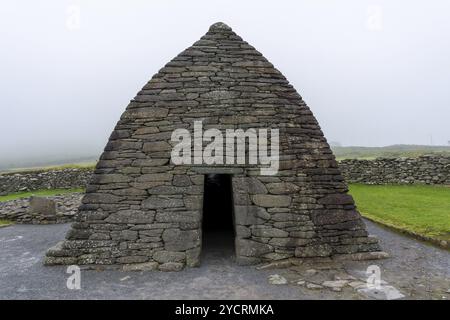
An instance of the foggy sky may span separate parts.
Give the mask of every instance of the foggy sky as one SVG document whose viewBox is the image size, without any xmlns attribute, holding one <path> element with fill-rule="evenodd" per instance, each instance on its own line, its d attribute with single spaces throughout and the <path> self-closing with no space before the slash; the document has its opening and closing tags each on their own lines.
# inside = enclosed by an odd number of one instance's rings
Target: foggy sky
<svg viewBox="0 0 450 320">
<path fill-rule="evenodd" d="M 155 73 L 176 55 L 199 39 L 215 21 L 223 21 L 258 50 L 281 71 L 300 93 L 317 118 L 328 140 L 348 145 L 378 146 L 394 144 L 446 144 L 450 138 L 450 4 L 447 0 L 417 1 L 406 0 L 370 1 L 363 0 L 257 1 L 174 1 L 52 0 L 32 1 L 14 0 L 0 4 L 0 158 L 9 159 L 20 156 L 51 155 L 87 155 L 100 153 L 111 131 L 130 100 Z M 77 9 L 81 17 L 77 24 Z"/>
</svg>

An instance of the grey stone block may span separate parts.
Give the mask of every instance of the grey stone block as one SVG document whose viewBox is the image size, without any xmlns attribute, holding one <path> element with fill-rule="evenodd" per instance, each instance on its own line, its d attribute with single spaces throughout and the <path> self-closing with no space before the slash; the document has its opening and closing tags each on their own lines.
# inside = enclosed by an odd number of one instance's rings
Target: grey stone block
<svg viewBox="0 0 450 320">
<path fill-rule="evenodd" d="M 185 261 L 186 256 L 186 252 L 180 252 L 162 251 L 158 251 L 154 253 L 153 258 L 156 261 L 160 263 L 175 262 L 181 262 Z"/>
<path fill-rule="evenodd" d="M 185 231 L 177 229 L 168 229 L 163 232 L 162 237 L 165 244 L 165 248 L 170 251 L 184 251 L 199 246 L 200 242 L 200 233 L 196 230 L 185 230 Z"/>
<path fill-rule="evenodd" d="M 267 208 L 272 207 L 288 207 L 291 203 L 291 197 L 283 195 L 261 195 L 257 194 L 252 196 L 252 199 L 255 204 L 255 205 L 265 207 Z"/>
<path fill-rule="evenodd" d="M 160 271 L 169 272 L 181 271 L 184 267 L 184 264 L 182 263 L 172 262 L 169 262 L 159 265 L 159 269 Z"/>
<path fill-rule="evenodd" d="M 31 213 L 43 215 L 48 216 L 55 216 L 56 214 L 56 204 L 53 200 L 42 197 L 38 197 L 32 196 L 30 199 L 30 205 L 29 209 Z"/>
</svg>

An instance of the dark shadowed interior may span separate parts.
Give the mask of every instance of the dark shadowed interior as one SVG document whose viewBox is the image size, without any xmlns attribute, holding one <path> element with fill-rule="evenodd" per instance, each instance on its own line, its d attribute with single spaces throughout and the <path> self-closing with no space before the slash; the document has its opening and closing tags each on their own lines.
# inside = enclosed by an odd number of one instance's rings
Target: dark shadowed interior
<svg viewBox="0 0 450 320">
<path fill-rule="evenodd" d="M 203 210 L 203 218 L 202 227 L 203 237 L 202 252 L 218 252 L 227 255 L 234 253 L 234 241 L 233 206 L 232 186 L 231 181 L 231 175 L 221 174 L 209 174 L 205 176 Z"/>
</svg>

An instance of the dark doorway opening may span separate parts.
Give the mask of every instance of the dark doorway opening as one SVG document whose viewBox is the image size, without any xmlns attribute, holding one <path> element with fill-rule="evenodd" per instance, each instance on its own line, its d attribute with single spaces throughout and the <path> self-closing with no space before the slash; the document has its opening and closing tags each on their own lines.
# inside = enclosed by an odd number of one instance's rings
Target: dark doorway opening
<svg viewBox="0 0 450 320">
<path fill-rule="evenodd" d="M 208 254 L 210 253 L 214 256 L 227 257 L 234 255 L 234 240 L 235 236 L 233 210 L 233 201 L 231 175 L 221 174 L 210 174 L 205 175 L 204 188 L 203 208 L 202 237 L 202 254 Z"/>
</svg>

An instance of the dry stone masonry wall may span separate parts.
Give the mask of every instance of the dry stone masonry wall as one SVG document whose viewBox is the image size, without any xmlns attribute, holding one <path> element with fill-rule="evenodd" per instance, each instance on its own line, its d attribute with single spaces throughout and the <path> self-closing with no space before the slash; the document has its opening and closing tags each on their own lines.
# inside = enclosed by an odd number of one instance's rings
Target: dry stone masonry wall
<svg viewBox="0 0 450 320">
<path fill-rule="evenodd" d="M 231 174 L 234 205 L 235 250 L 237 263 L 248 264 L 291 258 L 330 257 L 346 255 L 369 256 L 380 251 L 377 239 L 370 237 L 352 199 L 329 146 L 314 116 L 300 96 L 281 73 L 257 51 L 223 23 L 217 23 L 199 40 L 172 60 L 152 78 L 129 104 L 111 135 L 84 196 L 77 218 L 65 240 L 47 251 L 46 264 L 122 265 L 123 269 L 172 271 L 199 265 L 202 242 L 202 200 L 205 174 Z M 261 176 L 259 167 L 244 165 L 211 166 L 205 165 L 174 165 L 170 157 L 172 147 L 171 136 L 174 129 L 185 128 L 192 132 L 195 120 L 201 120 L 205 129 L 214 128 L 220 130 L 230 129 L 269 128 L 280 129 L 280 169 L 275 176 Z"/>
<path fill-rule="evenodd" d="M 72 222 L 79 206 L 81 203 L 82 193 L 72 193 L 70 194 L 58 195 L 50 197 L 31 197 L 8 201 L 4 202 L 0 202 L 0 219 L 8 220 L 21 224 L 48 224 Z"/>
<path fill-rule="evenodd" d="M 7 173 L 0 174 L 0 195 L 5 195 L 11 193 L 23 191 L 28 191 L 50 189 L 85 188 L 92 176 L 93 170 L 89 168 L 66 168 L 68 169 L 23 172 Z"/>
<path fill-rule="evenodd" d="M 373 160 L 359 160 L 353 159 L 343 160 L 339 162 L 340 169 L 347 182 L 352 183 L 377 184 L 439 184 L 450 185 L 450 156 L 436 155 L 428 155 L 415 158 L 380 158 Z"/>
<path fill-rule="evenodd" d="M 374 160 L 370 160 L 348 159 L 339 161 L 339 168 L 347 183 L 379 184 L 441 184 L 450 185 L 450 156 L 440 155 L 428 155 L 415 158 L 378 158 Z M 0 196 L 14 192 L 61 188 L 85 188 L 93 175 L 93 169 L 87 168 L 66 168 L 68 169 L 40 171 L 8 173 L 0 174 Z"/>
</svg>

